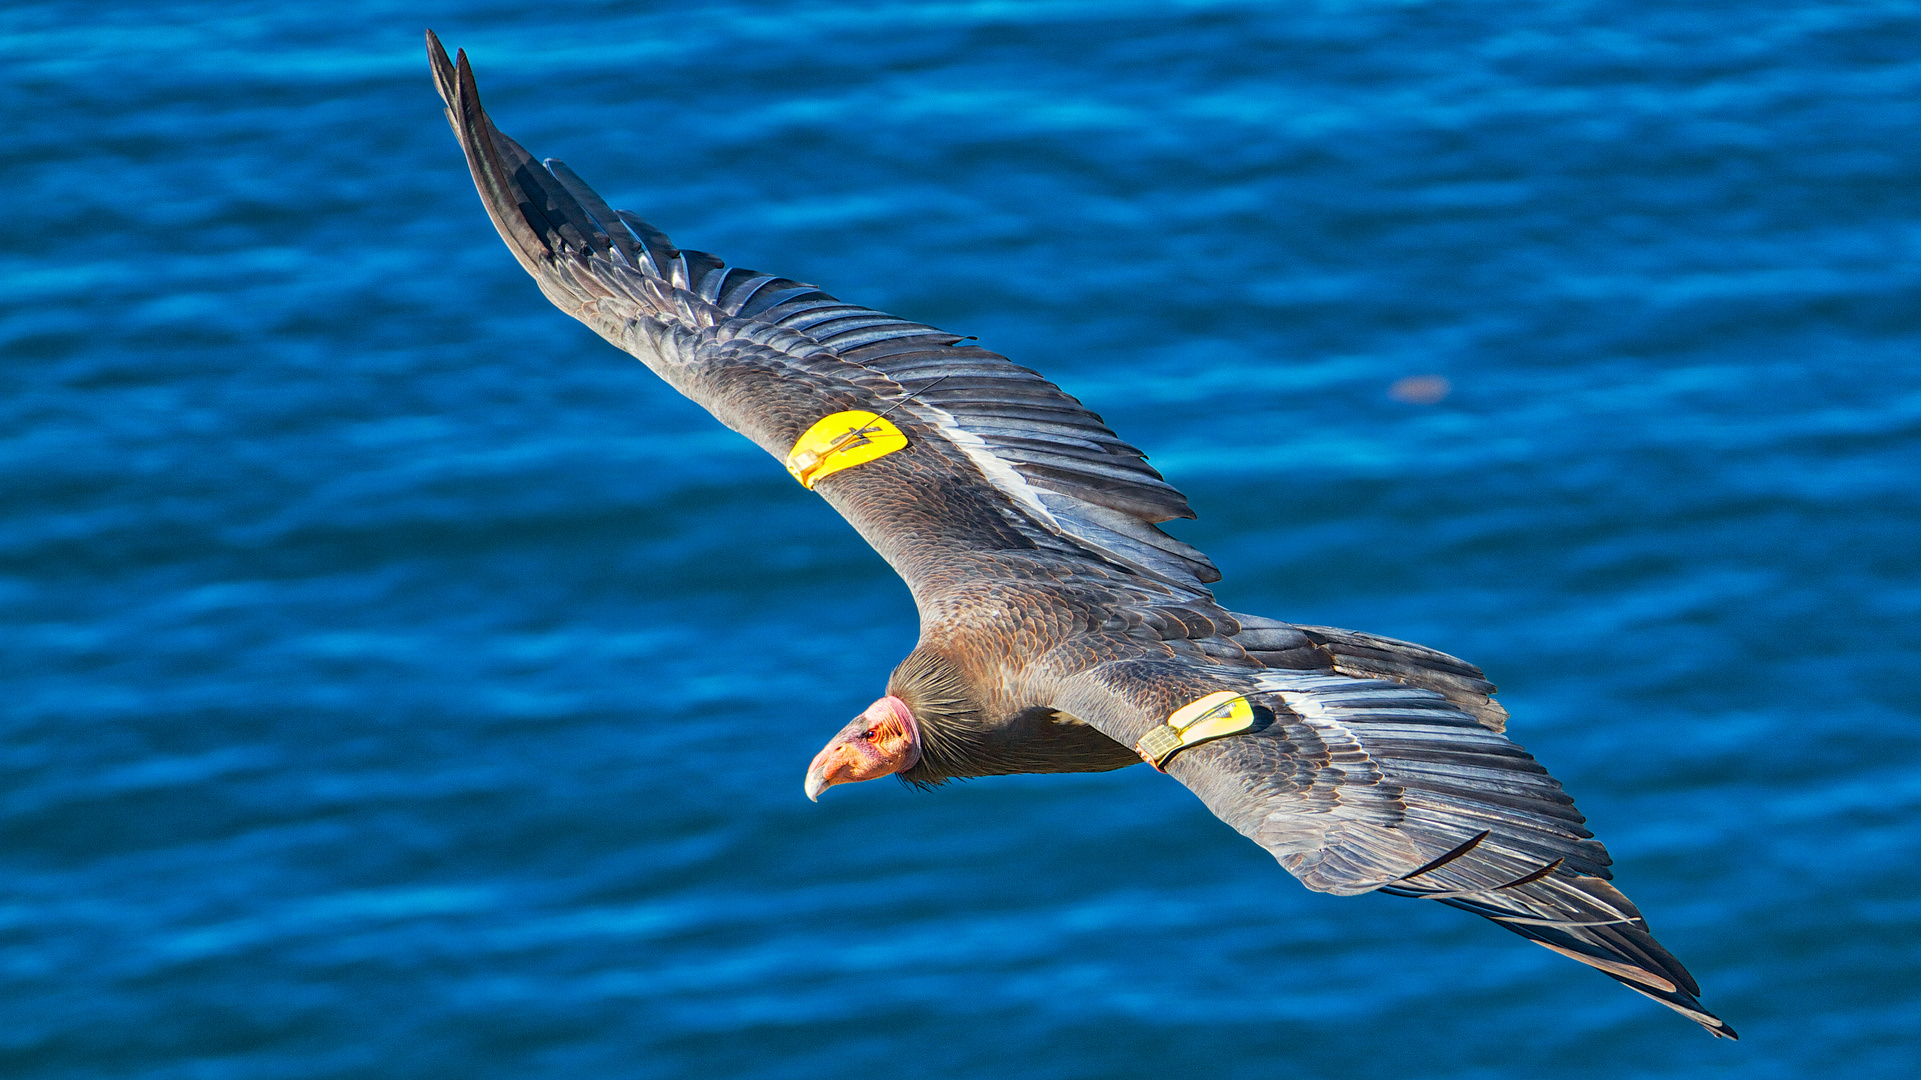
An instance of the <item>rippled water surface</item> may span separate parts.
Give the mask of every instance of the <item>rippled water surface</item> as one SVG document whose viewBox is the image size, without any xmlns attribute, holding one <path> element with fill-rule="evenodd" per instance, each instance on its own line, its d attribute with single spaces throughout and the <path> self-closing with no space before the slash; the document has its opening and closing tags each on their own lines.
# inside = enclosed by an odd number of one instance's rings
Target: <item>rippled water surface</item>
<svg viewBox="0 0 1921 1080">
<path fill-rule="evenodd" d="M 552 5 L 342 2 L 323 5 L 10 3 L 0 17 L 6 227 L 0 231 L 0 1072 L 17 1077 L 1902 1077 L 1919 1073 L 1921 675 L 1921 13 L 1913 3 L 1085 3 Z M 1501 684 L 1515 735 L 1563 779 L 1616 857 L 1619 879 L 1744 1040 L 1723 1044 L 1595 973 L 1438 905 L 1310 894 L 1174 784 L 1149 772 L 988 780 L 923 794 L 877 783 L 804 800 L 804 764 L 915 641 L 910 598 L 885 565 L 779 466 L 547 304 L 493 234 L 442 119 L 419 43 L 424 25 L 469 51 L 501 126 L 690 245 L 967 335 L 1051 376 L 1147 451 L 1202 514 L 1175 531 L 1215 556 L 1231 608 L 1412 638 L 1477 661 Z M 1408 376 L 1442 376 L 1452 392 L 1426 405 L 1388 392 Z"/>
</svg>

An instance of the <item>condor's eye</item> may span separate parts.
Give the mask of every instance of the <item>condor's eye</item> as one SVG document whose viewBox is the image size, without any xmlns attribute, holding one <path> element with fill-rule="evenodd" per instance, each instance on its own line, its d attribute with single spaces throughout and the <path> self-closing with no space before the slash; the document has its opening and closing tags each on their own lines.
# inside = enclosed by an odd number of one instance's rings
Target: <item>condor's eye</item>
<svg viewBox="0 0 1921 1080">
<path fill-rule="evenodd" d="M 872 741 L 877 733 L 877 727 L 871 727 L 859 736 L 863 739 Z"/>
</svg>

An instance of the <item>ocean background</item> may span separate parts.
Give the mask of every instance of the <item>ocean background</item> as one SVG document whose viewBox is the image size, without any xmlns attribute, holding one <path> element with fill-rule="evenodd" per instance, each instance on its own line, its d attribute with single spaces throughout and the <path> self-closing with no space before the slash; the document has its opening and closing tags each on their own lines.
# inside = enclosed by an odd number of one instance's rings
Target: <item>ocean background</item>
<svg viewBox="0 0 1921 1080">
<path fill-rule="evenodd" d="M 1101 1078 L 1914 1077 L 1921 1069 L 1921 5 L 1909 2 L 733 3 L 13 3 L 0 12 L 0 184 L 0 1074 L 20 1078 Z M 966 335 L 1050 376 L 1144 449 L 1202 515 L 1171 530 L 1214 556 L 1230 608 L 1411 638 L 1475 661 L 1501 685 L 1514 736 L 1562 778 L 1615 856 L 1618 880 L 1744 1040 L 1723 1043 L 1596 973 L 1438 904 L 1315 895 L 1152 771 L 985 780 L 924 794 L 877 782 L 806 801 L 800 779 L 814 750 L 875 695 L 918 631 L 907 590 L 834 513 L 769 459 L 547 303 L 494 235 L 440 113 L 420 39 L 426 26 L 469 53 L 499 125 L 690 246 Z"/>
</svg>

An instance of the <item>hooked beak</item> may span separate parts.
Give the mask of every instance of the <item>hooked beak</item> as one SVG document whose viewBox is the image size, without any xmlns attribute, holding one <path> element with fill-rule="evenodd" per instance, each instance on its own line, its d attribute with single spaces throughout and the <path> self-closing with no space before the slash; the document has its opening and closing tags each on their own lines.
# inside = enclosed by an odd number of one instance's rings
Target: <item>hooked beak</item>
<svg viewBox="0 0 1921 1080">
<path fill-rule="evenodd" d="M 804 782 L 804 791 L 810 801 L 817 802 L 820 793 L 830 785 L 829 774 L 830 763 L 827 759 L 827 752 L 823 751 L 811 765 Z"/>
</svg>

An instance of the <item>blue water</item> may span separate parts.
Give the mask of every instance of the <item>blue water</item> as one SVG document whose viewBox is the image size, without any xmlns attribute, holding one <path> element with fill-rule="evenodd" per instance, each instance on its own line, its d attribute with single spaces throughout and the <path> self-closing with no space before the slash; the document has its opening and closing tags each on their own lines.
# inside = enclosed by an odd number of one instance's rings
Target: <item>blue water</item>
<svg viewBox="0 0 1921 1080">
<path fill-rule="evenodd" d="M 5 222 L 0 239 L 0 1072 L 10 1077 L 1891 1077 L 1921 1074 L 1921 664 L 1921 9 L 1912 3 L 863 3 L 134 5 L 13 1 L 0 14 Z M 442 119 L 419 40 L 426 25 L 469 52 L 500 125 L 689 245 L 968 335 L 1054 377 L 1149 453 L 1203 515 L 1175 531 L 1215 557 L 1232 608 L 1416 639 L 1476 661 L 1502 686 L 1515 734 L 1564 780 L 1616 857 L 1618 877 L 1744 1041 L 1724 1044 L 1597 974 L 1438 905 L 1313 895 L 1157 774 L 991 779 L 929 793 L 862 784 L 808 804 L 799 786 L 809 756 L 879 689 L 917 632 L 906 590 L 836 516 L 767 458 L 546 303 L 493 234 Z M 1449 379 L 1438 404 L 1394 400 L 1396 379 Z"/>
</svg>

